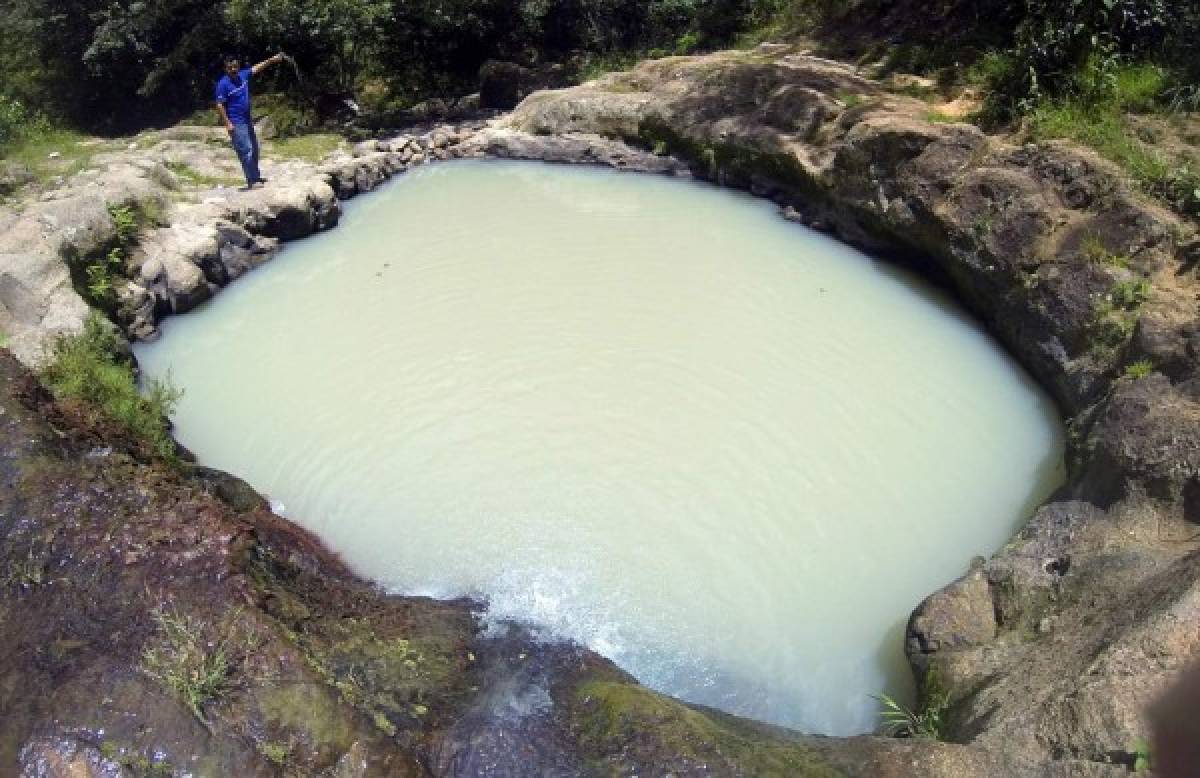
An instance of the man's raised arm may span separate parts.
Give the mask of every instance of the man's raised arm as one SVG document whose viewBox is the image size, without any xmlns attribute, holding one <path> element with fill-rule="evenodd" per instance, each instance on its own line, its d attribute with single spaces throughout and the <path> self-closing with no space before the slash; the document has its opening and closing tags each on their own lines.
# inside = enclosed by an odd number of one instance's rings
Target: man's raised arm
<svg viewBox="0 0 1200 778">
<path fill-rule="evenodd" d="M 285 56 L 282 52 L 280 52 L 269 58 L 252 66 L 251 70 L 253 75 L 257 75 L 263 70 L 270 66 L 274 65 L 284 60 Z"/>
</svg>

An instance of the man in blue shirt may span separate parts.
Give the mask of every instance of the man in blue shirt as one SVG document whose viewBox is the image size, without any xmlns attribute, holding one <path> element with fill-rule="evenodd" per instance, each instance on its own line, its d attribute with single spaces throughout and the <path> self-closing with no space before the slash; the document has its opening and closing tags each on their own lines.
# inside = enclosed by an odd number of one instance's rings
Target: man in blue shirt
<svg viewBox="0 0 1200 778">
<path fill-rule="evenodd" d="M 217 84 L 215 92 L 216 108 L 229 135 L 240 162 L 247 181 L 247 189 L 253 188 L 258 184 L 266 182 L 258 169 L 259 146 L 254 129 L 251 111 L 250 86 L 252 77 L 285 58 L 284 54 L 278 53 L 272 57 L 248 68 L 241 69 L 239 60 L 235 57 L 227 57 L 224 62 L 225 74 Z"/>
</svg>

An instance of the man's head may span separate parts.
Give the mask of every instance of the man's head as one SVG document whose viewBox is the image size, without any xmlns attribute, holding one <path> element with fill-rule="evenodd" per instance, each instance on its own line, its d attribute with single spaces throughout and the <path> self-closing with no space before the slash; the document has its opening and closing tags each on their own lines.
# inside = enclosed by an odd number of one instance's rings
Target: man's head
<svg viewBox="0 0 1200 778">
<path fill-rule="evenodd" d="M 238 57 L 231 55 L 224 58 L 224 70 L 230 77 L 234 77 L 239 73 L 240 63 Z"/>
</svg>

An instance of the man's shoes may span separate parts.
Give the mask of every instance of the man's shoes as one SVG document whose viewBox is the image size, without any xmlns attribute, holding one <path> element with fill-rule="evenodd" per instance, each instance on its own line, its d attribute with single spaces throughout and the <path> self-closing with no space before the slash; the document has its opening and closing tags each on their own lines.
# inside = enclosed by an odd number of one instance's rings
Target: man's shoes
<svg viewBox="0 0 1200 778">
<path fill-rule="evenodd" d="M 265 185 L 267 183 L 268 179 L 265 178 L 260 176 L 257 180 L 256 184 L 257 183 L 261 183 Z"/>
</svg>

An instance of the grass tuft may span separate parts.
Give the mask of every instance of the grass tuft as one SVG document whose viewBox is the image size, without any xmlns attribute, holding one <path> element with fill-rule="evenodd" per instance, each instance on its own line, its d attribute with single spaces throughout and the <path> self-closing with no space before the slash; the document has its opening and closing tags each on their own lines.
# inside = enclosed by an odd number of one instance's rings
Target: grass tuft
<svg viewBox="0 0 1200 778">
<path fill-rule="evenodd" d="M 1125 371 L 1125 376 L 1136 380 L 1149 376 L 1154 370 L 1154 363 L 1148 359 L 1141 359 L 1126 366 Z"/>
<path fill-rule="evenodd" d="M 152 381 L 146 395 L 140 394 L 131 367 L 121 358 L 119 341 L 111 325 L 97 313 L 91 313 L 81 334 L 61 338 L 55 345 L 50 363 L 42 370 L 41 379 L 58 399 L 80 402 L 121 426 L 155 455 L 169 462 L 177 461 L 176 446 L 169 433 L 167 420 L 182 396 L 182 391 L 172 386 L 169 379 Z"/>
<path fill-rule="evenodd" d="M 1028 118 L 1028 129 L 1032 140 L 1068 139 L 1089 146 L 1124 169 L 1146 193 L 1163 201 L 1183 214 L 1200 216 L 1200 170 L 1185 161 L 1171 159 L 1159 149 L 1139 137 L 1125 115 L 1161 110 L 1169 92 L 1164 71 L 1152 65 L 1125 65 L 1106 76 L 1105 87 L 1083 84 L 1072 96 L 1056 101 L 1043 100 L 1033 107 Z"/>
<path fill-rule="evenodd" d="M 226 649 L 228 638 L 216 643 L 207 641 L 203 624 L 191 616 L 159 608 L 152 614 L 158 629 L 158 636 L 143 653 L 141 659 L 141 668 L 150 677 L 171 691 L 207 727 L 211 727 L 204 713 L 204 708 L 208 703 L 218 700 L 233 689 L 231 661 Z"/>
<path fill-rule="evenodd" d="M 345 145 L 344 138 L 338 134 L 328 133 L 314 133 L 285 138 L 279 138 L 269 141 L 269 151 L 273 156 L 298 159 L 314 163 L 319 162 L 338 149 Z"/>
<path fill-rule="evenodd" d="M 1098 237 L 1093 234 L 1085 237 L 1080 248 L 1084 258 L 1092 264 L 1105 265 L 1121 269 L 1128 269 L 1131 259 L 1126 255 L 1112 252 L 1107 247 Z"/>
</svg>

